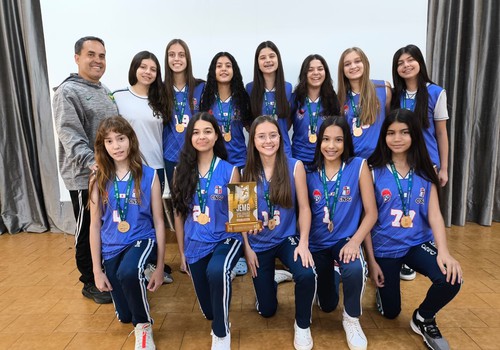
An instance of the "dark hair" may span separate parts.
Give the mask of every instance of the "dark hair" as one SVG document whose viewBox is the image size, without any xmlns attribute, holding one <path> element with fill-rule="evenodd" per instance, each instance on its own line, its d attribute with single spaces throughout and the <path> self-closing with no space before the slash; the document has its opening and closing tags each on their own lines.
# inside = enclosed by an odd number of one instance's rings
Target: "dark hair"
<svg viewBox="0 0 500 350">
<path fill-rule="evenodd" d="M 179 157 L 179 161 L 176 167 L 172 189 L 172 200 L 173 206 L 177 213 L 183 217 L 186 217 L 192 209 L 193 196 L 196 190 L 196 185 L 199 179 L 198 168 L 197 162 L 198 158 L 196 149 L 192 146 L 192 137 L 195 124 L 199 119 L 211 123 L 217 136 L 218 136 L 213 149 L 214 155 L 224 160 L 227 160 L 227 152 L 224 143 L 223 137 L 219 126 L 215 117 L 207 112 L 198 112 L 190 120 L 187 126 L 184 145 Z"/>
<path fill-rule="evenodd" d="M 141 154 L 139 148 L 139 142 L 135 132 L 129 122 L 121 116 L 117 115 L 102 120 L 99 125 L 97 131 L 94 146 L 94 152 L 95 158 L 98 168 L 95 179 L 91 179 L 89 189 L 89 193 L 91 193 L 94 185 L 97 184 L 101 205 L 108 203 L 107 184 L 115 178 L 115 166 L 114 161 L 107 151 L 105 145 L 105 139 L 109 132 L 113 132 L 124 135 L 129 139 L 129 152 L 127 157 L 131 174 L 135 184 L 134 189 L 140 205 L 141 193 L 140 187 L 142 178 L 142 163 Z"/>
<path fill-rule="evenodd" d="M 337 95 L 333 87 L 333 83 L 328 65 L 325 59 L 320 54 L 312 54 L 307 56 L 303 62 L 300 70 L 298 83 L 295 89 L 295 101 L 294 105 L 295 109 L 292 113 L 292 115 L 296 113 L 296 109 L 303 105 L 304 105 L 308 92 L 307 80 L 307 76 L 310 64 L 312 60 L 319 60 L 325 69 L 325 79 L 321 87 L 320 91 L 321 105 L 323 110 L 321 113 L 322 116 L 336 115 L 340 115 L 340 107 Z"/>
<path fill-rule="evenodd" d="M 247 161 L 243 172 L 242 181 L 246 182 L 253 181 L 258 182 L 263 171 L 263 167 L 259 152 L 255 146 L 255 142 L 256 128 L 261 124 L 268 122 L 275 126 L 280 136 L 279 141 L 279 146 L 276 157 L 272 179 L 269 184 L 270 199 L 272 203 L 279 205 L 285 208 L 289 208 L 293 207 L 294 199 L 292 197 L 292 193 L 288 167 L 288 160 L 285 154 L 283 138 L 277 121 L 271 116 L 258 116 L 253 122 L 250 129 L 247 153 Z"/>
<path fill-rule="evenodd" d="M 373 153 L 367 160 L 371 167 L 376 168 L 384 167 L 392 161 L 392 152 L 386 142 L 386 136 L 389 127 L 395 122 L 405 123 L 408 127 L 411 139 L 411 145 L 407 153 L 407 161 L 410 167 L 420 176 L 436 185 L 438 192 L 440 188 L 439 179 L 431 161 L 429 156 L 423 135 L 422 129 L 416 117 L 414 112 L 406 109 L 394 109 L 386 117 L 382 125 L 377 145 Z"/>
<path fill-rule="evenodd" d="M 341 158 L 342 162 L 348 162 L 354 155 L 354 149 L 353 142 L 349 125 L 345 117 L 337 116 L 328 116 L 322 123 L 319 129 L 318 136 L 318 141 L 316 145 L 315 153 L 314 158 L 309 170 L 314 171 L 322 167 L 324 163 L 324 157 L 321 151 L 321 146 L 323 137 L 326 129 L 330 126 L 339 126 L 342 130 L 344 141 L 344 149 Z"/>
<path fill-rule="evenodd" d="M 104 41 L 100 38 L 93 36 L 85 36 L 76 41 L 75 45 L 74 46 L 74 53 L 80 55 L 84 44 L 87 41 L 96 41 L 100 42 L 105 48 L 105 44 Z"/>
<path fill-rule="evenodd" d="M 393 57 L 392 68 L 392 73 L 394 88 L 394 92 L 390 107 L 393 109 L 401 108 L 400 103 L 401 96 L 405 94 L 407 88 L 405 80 L 398 75 L 398 61 L 403 54 L 407 54 L 411 56 L 416 60 L 420 67 L 420 70 L 417 76 L 417 92 L 415 102 L 416 103 L 414 112 L 422 127 L 427 129 L 430 125 L 428 114 L 428 102 L 429 96 L 427 88 L 427 83 L 434 84 L 428 76 L 426 65 L 422 53 L 418 47 L 414 45 L 408 45 L 397 50 Z"/>
<path fill-rule="evenodd" d="M 265 48 L 269 48 L 276 54 L 278 62 L 275 79 L 276 112 L 279 118 L 284 118 L 289 119 L 290 116 L 289 111 L 289 101 L 287 100 L 284 73 L 282 62 L 281 55 L 276 45 L 271 41 L 265 41 L 258 45 L 255 53 L 254 62 L 254 70 L 253 87 L 250 96 L 251 111 L 254 118 L 255 118 L 262 114 L 262 104 L 265 91 L 265 83 L 263 75 L 259 67 L 259 59 L 260 51 Z"/>
<path fill-rule="evenodd" d="M 143 60 L 148 59 L 153 60 L 157 67 L 157 72 L 155 81 L 150 85 L 148 92 L 148 98 L 149 104 L 152 109 L 155 116 L 162 116 L 165 121 L 166 107 L 166 99 L 163 93 L 163 86 L 161 76 L 161 68 L 158 60 L 156 56 L 152 53 L 148 51 L 141 51 L 134 56 L 131 63 L 129 71 L 128 79 L 131 86 L 134 86 L 137 82 L 137 70 L 141 65 Z"/>
<path fill-rule="evenodd" d="M 250 112 L 249 102 L 249 98 L 244 86 L 242 76 L 238 65 L 234 57 L 229 52 L 219 52 L 212 59 L 208 72 L 206 85 L 201 99 L 200 110 L 203 111 L 209 111 L 216 101 L 216 95 L 218 91 L 218 87 L 215 72 L 218 59 L 222 57 L 226 57 L 231 61 L 233 72 L 233 77 L 231 80 L 230 86 L 235 109 L 238 109 L 240 113 L 242 124 L 246 127 L 250 125 L 252 120 Z"/>
<path fill-rule="evenodd" d="M 186 60 L 185 77 L 188 88 L 188 100 L 191 111 L 194 111 L 193 94 L 196 86 L 203 82 L 203 80 L 194 78 L 192 70 L 191 54 L 188 45 L 181 39 L 172 39 L 167 45 L 165 51 L 165 69 L 164 90 L 167 101 L 166 108 L 166 121 L 170 121 L 174 112 L 175 105 L 174 94 L 174 88 L 173 73 L 168 64 L 168 52 L 171 46 L 175 44 L 181 45 L 184 50 Z"/>
</svg>

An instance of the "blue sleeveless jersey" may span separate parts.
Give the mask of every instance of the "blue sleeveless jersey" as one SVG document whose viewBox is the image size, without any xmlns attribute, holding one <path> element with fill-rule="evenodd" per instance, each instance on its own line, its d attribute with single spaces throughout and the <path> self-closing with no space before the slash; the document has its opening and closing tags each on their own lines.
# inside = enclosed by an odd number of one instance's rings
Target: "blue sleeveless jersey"
<svg viewBox="0 0 500 350">
<path fill-rule="evenodd" d="M 187 216 L 184 225 L 184 249 L 187 262 L 191 265 L 212 252 L 218 243 L 228 238 L 234 238 L 242 242 L 241 234 L 227 233 L 225 229 L 225 225 L 228 220 L 228 202 L 227 185 L 230 181 L 235 167 L 224 160 L 217 158 L 208 190 L 208 195 L 206 205 L 205 212 L 209 217 L 209 222 L 204 225 L 198 224 L 197 219 L 200 213 L 200 207 L 197 193 L 194 193 L 192 213 Z M 200 188 L 204 193 L 207 178 L 200 176 Z"/>
<path fill-rule="evenodd" d="M 151 205 L 151 196 L 154 177 L 156 173 L 155 170 L 145 165 L 142 165 L 143 173 L 141 181 L 141 203 L 139 204 L 134 188 L 135 184 L 132 179 L 131 189 L 126 220 L 130 225 L 130 231 L 123 233 L 118 230 L 118 225 L 120 218 L 118 213 L 113 182 L 109 182 L 107 186 L 108 202 L 110 203 L 104 205 L 104 210 L 102 215 L 101 242 L 102 256 L 104 261 L 113 258 L 129 246 L 139 240 L 151 239 L 156 241 L 156 237 L 153 220 Z M 128 177 L 118 182 L 118 187 L 120 199 L 120 205 L 123 209 Z"/>
<path fill-rule="evenodd" d="M 324 189 L 321 177 L 321 170 L 317 170 L 307 173 L 307 180 L 309 201 L 311 206 L 312 220 L 309 241 L 309 248 L 311 252 L 322 250 L 333 246 L 340 240 L 353 236 L 358 228 L 363 208 L 362 200 L 359 185 L 359 180 L 364 159 L 356 157 L 353 158 L 344 166 L 339 189 L 339 197 L 336 206 L 333 219 L 334 228 L 332 232 L 328 231 L 329 214 L 324 193 Z M 327 185 L 331 206 L 335 188 L 337 175 L 331 180 L 327 179 Z"/>
<path fill-rule="evenodd" d="M 371 80 L 375 86 L 376 92 L 380 105 L 380 110 L 373 125 L 361 125 L 362 133 L 359 137 L 353 134 L 353 130 L 356 126 L 357 118 L 351 105 L 349 95 L 343 107 L 343 112 L 349 124 L 353 141 L 355 155 L 367 159 L 373 152 L 376 147 L 383 122 L 385 118 L 386 92 L 385 82 L 382 80 Z M 357 94 L 352 97 L 357 111 L 360 112 L 359 101 L 360 96 Z"/>
<path fill-rule="evenodd" d="M 295 202 L 296 202 L 295 179 L 295 170 L 298 160 L 292 158 L 288 158 L 288 167 L 291 186 L 293 207 L 289 208 L 283 208 L 279 206 L 274 206 L 274 215 L 273 217 L 276 221 L 276 226 L 273 231 L 268 228 L 269 216 L 269 209 L 264 194 L 264 189 L 262 179 L 258 179 L 257 188 L 258 218 L 262 221 L 264 226 L 262 231 L 256 235 L 249 235 L 249 241 L 252 248 L 255 252 L 260 252 L 268 250 L 282 243 L 288 237 L 297 235 L 297 222 Z"/>
<path fill-rule="evenodd" d="M 178 162 L 178 158 L 184 144 L 186 135 L 185 131 L 191 117 L 199 111 L 201 96 L 205 85 L 204 81 L 195 87 L 193 94 L 193 111 L 191 111 L 189 101 L 186 101 L 186 104 L 182 120 L 182 124 L 184 127 L 184 131 L 180 133 L 176 131 L 176 126 L 178 123 L 175 106 L 171 118 L 173 119 L 164 127 L 163 134 L 163 155 L 165 160 L 172 162 Z M 177 109 L 182 111 L 182 104 L 184 100 L 184 93 L 181 91 L 174 91 L 177 104 Z M 189 93 L 187 84 L 184 91 Z"/>
<path fill-rule="evenodd" d="M 223 111 L 219 111 L 219 105 L 217 99 L 209 112 L 214 115 L 217 120 L 218 124 L 223 135 L 225 134 L 224 125 L 223 112 L 226 117 L 231 105 L 232 113 L 233 115 L 231 119 L 230 126 L 231 140 L 228 142 L 224 141 L 225 146 L 228 154 L 228 162 L 238 167 L 243 167 L 246 162 L 247 149 L 243 129 L 242 117 L 238 108 L 235 107 L 231 98 L 221 103 Z"/>
<path fill-rule="evenodd" d="M 286 118 L 278 118 L 276 114 L 274 116 L 278 122 L 281 134 L 283 138 L 284 146 L 284 150 L 287 157 L 292 157 L 291 144 L 288 132 L 288 122 Z M 271 115 L 274 107 L 276 103 L 275 91 L 265 91 L 265 97 L 263 100 L 262 108 L 259 115 Z M 292 85 L 285 81 L 285 91 L 287 100 L 290 106 L 291 104 Z M 251 95 L 252 90 L 253 86 L 253 82 L 246 84 L 246 89 L 248 94 Z M 268 107 L 265 101 L 266 97 L 268 102 Z"/>
<path fill-rule="evenodd" d="M 398 190 L 397 185 L 389 166 L 373 169 L 373 173 L 375 188 L 375 196 L 378 209 L 378 218 L 376 223 L 372 230 L 372 238 L 375 257 L 382 258 L 398 258 L 404 256 L 410 248 L 429 241 L 433 240 L 433 235 L 428 220 L 428 209 L 431 187 L 431 183 L 416 174 L 413 175 L 413 181 L 409 213 L 412 218 L 412 226 L 408 228 L 404 228 L 400 226 L 400 221 L 403 214 L 402 205 Z M 406 192 L 408 187 L 408 178 L 400 178 L 400 180 L 403 192 Z"/>
<path fill-rule="evenodd" d="M 433 164 L 440 168 L 440 159 L 436 135 L 435 125 L 434 118 L 434 112 L 436 104 L 440 95 L 443 90 L 443 88 L 434 84 L 428 84 L 427 88 L 429 96 L 428 103 L 428 110 L 429 128 L 421 130 L 423 131 L 424 138 L 429 155 Z M 400 105 L 402 109 L 405 105 L 406 108 L 414 111 L 415 107 L 415 99 L 407 99 L 405 94 L 400 95 Z"/>
<path fill-rule="evenodd" d="M 306 101 L 302 106 L 297 106 L 296 111 L 292 116 L 293 133 L 292 140 L 292 156 L 308 164 L 313 161 L 317 141 L 314 143 L 309 142 L 310 128 L 310 117 Z M 316 130 L 315 133 L 317 135 L 324 118 L 322 115 L 323 107 L 321 106 L 317 120 Z M 310 102 L 310 108 L 312 113 L 315 114 L 317 106 L 317 103 Z M 292 101 L 296 100 L 292 94 Z"/>
</svg>

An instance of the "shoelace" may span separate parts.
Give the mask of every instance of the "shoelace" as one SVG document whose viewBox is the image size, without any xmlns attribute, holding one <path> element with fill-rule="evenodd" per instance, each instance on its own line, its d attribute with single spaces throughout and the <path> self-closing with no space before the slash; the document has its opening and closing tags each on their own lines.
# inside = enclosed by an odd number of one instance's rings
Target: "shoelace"
<svg viewBox="0 0 500 350">
<path fill-rule="evenodd" d="M 357 333 L 361 338 L 362 334 L 360 331 L 360 327 L 359 323 L 352 319 L 347 318 L 343 319 L 346 321 L 347 327 L 350 331 Z"/>
<path fill-rule="evenodd" d="M 437 326 L 433 320 L 431 323 L 423 323 L 423 325 L 425 332 L 435 339 L 438 338 L 442 338 L 442 336 Z"/>
</svg>

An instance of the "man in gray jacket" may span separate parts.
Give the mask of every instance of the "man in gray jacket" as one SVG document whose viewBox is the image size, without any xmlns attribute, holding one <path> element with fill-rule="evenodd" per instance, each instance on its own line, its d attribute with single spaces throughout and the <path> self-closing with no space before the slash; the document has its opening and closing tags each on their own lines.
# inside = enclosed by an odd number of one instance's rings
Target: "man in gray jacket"
<svg viewBox="0 0 500 350">
<path fill-rule="evenodd" d="M 59 140 L 58 151 L 59 169 L 66 187 L 70 192 L 75 218 L 77 223 L 75 235 L 76 247 L 76 265 L 81 274 L 80 281 L 84 284 L 82 294 L 100 304 L 112 302 L 109 292 L 101 292 L 95 287 L 89 239 L 90 211 L 86 207 L 88 199 L 88 183 L 90 173 L 97 169 L 94 157 L 94 143 L 98 125 L 102 119 L 119 114 L 109 89 L 99 82 L 106 69 L 106 53 L 103 39 L 90 36 L 79 39 L 75 44 L 75 61 L 78 67 L 78 74 L 72 74 L 59 86 L 54 91 L 53 106 L 55 125 Z"/>
</svg>

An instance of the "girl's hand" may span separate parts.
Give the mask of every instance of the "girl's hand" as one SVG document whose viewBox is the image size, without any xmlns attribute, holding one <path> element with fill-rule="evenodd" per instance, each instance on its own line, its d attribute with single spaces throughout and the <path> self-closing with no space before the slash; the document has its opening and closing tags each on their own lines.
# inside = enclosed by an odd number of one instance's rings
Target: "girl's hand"
<svg viewBox="0 0 500 350">
<path fill-rule="evenodd" d="M 187 265 L 186 258 L 184 254 L 181 254 L 181 257 L 180 270 L 190 275 L 190 272 Z"/>
<path fill-rule="evenodd" d="M 349 240 L 343 247 L 340 251 L 339 256 L 339 257 L 343 262 L 344 263 L 348 263 L 351 261 L 355 262 L 355 260 L 360 258 L 360 246 L 352 241 L 353 240 Z"/>
<path fill-rule="evenodd" d="M 375 285 L 379 288 L 384 287 L 384 276 L 382 271 L 379 265 L 374 261 L 375 262 L 369 263 L 368 264 L 368 268 L 370 276 L 370 277 Z"/>
<path fill-rule="evenodd" d="M 245 232 L 249 235 L 256 235 L 260 233 L 261 231 L 262 233 L 263 228 L 261 227 L 262 228 L 258 229 L 251 230 L 247 232 Z"/>
<path fill-rule="evenodd" d="M 314 261 L 312 255 L 309 250 L 306 244 L 302 244 L 300 241 L 297 247 L 294 252 L 294 261 L 297 261 L 298 256 L 300 256 L 302 260 L 302 265 L 307 268 L 315 266 L 314 265 Z"/>
<path fill-rule="evenodd" d="M 250 268 L 251 274 L 253 278 L 257 277 L 257 271 L 259 267 L 259 264 L 257 256 L 255 252 L 250 248 L 246 248 L 245 251 L 245 258 L 247 262 L 247 266 Z"/>
<path fill-rule="evenodd" d="M 147 289 L 152 292 L 154 292 L 159 289 L 159 287 L 163 284 L 164 278 L 164 269 L 160 266 L 155 269 L 152 274 L 149 282 L 147 286 Z"/>
<path fill-rule="evenodd" d="M 439 183 L 440 181 L 440 186 L 443 187 L 447 184 L 448 180 L 448 172 L 441 169 L 440 169 L 438 173 Z"/>
<path fill-rule="evenodd" d="M 437 261 L 439 267 L 442 273 L 447 276 L 445 280 L 453 285 L 457 282 L 458 283 L 462 283 L 463 274 L 459 262 L 453 258 L 450 254 L 446 252 L 442 252 L 438 250 Z"/>
<path fill-rule="evenodd" d="M 94 273 L 94 278 L 96 287 L 102 292 L 109 292 L 113 289 L 107 277 L 104 272 L 100 271 L 102 272 L 96 273 Z"/>
</svg>

